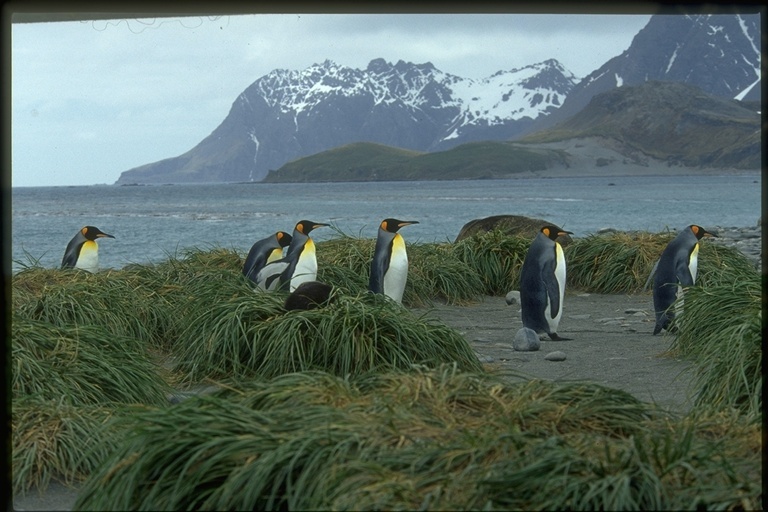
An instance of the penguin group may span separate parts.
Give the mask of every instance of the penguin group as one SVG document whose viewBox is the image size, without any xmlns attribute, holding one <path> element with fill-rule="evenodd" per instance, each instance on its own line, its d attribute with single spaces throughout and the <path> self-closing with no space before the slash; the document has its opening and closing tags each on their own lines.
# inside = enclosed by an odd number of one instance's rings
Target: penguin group
<svg viewBox="0 0 768 512">
<path fill-rule="evenodd" d="M 259 291 L 286 291 L 292 294 L 287 303 L 287 309 L 306 309 L 309 304 L 315 304 L 330 294 L 330 288 L 317 281 L 317 269 L 316 248 L 309 232 L 328 224 L 301 219 L 295 226 L 292 235 L 281 232 L 256 242 L 251 249 L 243 268 L 243 274 L 251 279 Z M 407 279 L 408 263 L 405 241 L 398 231 L 405 226 L 418 223 L 418 221 L 405 221 L 387 217 L 380 223 L 371 265 L 368 290 L 373 293 L 382 294 L 401 304 Z M 286 245 L 285 255 L 281 257 L 281 252 Z"/>
<path fill-rule="evenodd" d="M 241 272 L 260 291 L 282 291 L 291 293 L 285 309 L 310 309 L 327 300 L 331 293 L 331 286 L 317 281 L 316 247 L 310 235 L 312 231 L 330 224 L 301 219 L 294 227 L 292 235 L 281 230 L 252 244 Z M 558 239 L 573 233 L 552 224 L 542 226 L 527 251 L 520 273 L 520 310 L 523 326 L 539 334 L 545 334 L 553 341 L 571 340 L 557 334 L 562 317 L 566 283 L 566 264 L 563 249 Z M 673 306 L 682 296 L 683 288 L 693 286 L 697 278 L 699 243 L 702 238 L 718 236 L 693 223 L 684 229 L 665 247 L 647 282 L 653 281 L 654 335 L 669 329 L 675 314 Z M 368 291 L 386 296 L 397 303 L 402 303 L 408 272 L 408 260 L 405 242 L 399 229 L 419 222 L 386 218 L 380 222 L 370 268 Z M 97 272 L 99 260 L 97 240 L 116 237 L 88 224 L 80 229 L 67 245 L 60 267 Z"/>
</svg>

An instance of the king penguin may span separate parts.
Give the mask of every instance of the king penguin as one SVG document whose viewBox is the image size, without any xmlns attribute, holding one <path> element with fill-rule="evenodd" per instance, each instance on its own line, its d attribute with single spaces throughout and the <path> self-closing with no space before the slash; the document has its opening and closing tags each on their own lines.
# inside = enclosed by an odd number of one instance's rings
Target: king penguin
<svg viewBox="0 0 768 512">
<path fill-rule="evenodd" d="M 258 289 L 271 291 L 278 290 L 293 292 L 302 283 L 316 280 L 317 266 L 315 243 L 308 235 L 313 229 L 330 225 L 306 220 L 302 220 L 297 223 L 291 236 L 292 238 L 285 257 L 276 260 L 264 266 L 257 276 L 256 281 Z"/>
<path fill-rule="evenodd" d="M 265 265 L 283 257 L 283 249 L 289 246 L 292 239 L 291 235 L 283 231 L 279 231 L 274 234 L 258 241 L 253 244 L 246 258 L 242 271 L 244 276 L 248 277 L 252 281 L 256 284 L 256 279 L 259 272 Z"/>
<path fill-rule="evenodd" d="M 670 308 L 681 292 L 681 287 L 694 286 L 697 277 L 699 242 L 703 237 L 716 237 L 716 235 L 697 225 L 690 225 L 684 229 L 667 245 L 655 267 L 655 274 L 653 284 L 653 299 L 656 321 L 653 334 L 657 334 L 663 329 L 668 329 L 669 323 L 674 317 L 674 311 Z"/>
<path fill-rule="evenodd" d="M 116 238 L 113 236 L 103 232 L 99 229 L 93 226 L 86 226 L 79 230 L 67 245 L 64 256 L 62 260 L 62 268 L 79 268 L 91 272 L 95 272 L 98 268 L 98 245 L 96 241 L 99 238 Z"/>
<path fill-rule="evenodd" d="M 527 253 L 521 270 L 520 297 L 523 326 L 534 330 L 537 334 L 546 333 L 551 340 L 570 340 L 556 334 L 561 317 L 566 281 L 566 265 L 562 247 L 556 240 L 558 236 L 573 234 L 553 225 L 544 225 L 533 241 Z"/>
<path fill-rule="evenodd" d="M 402 236 L 398 233 L 399 229 L 407 225 L 418 224 L 418 221 L 404 221 L 391 218 L 387 218 L 381 222 L 378 231 L 377 239 L 370 271 L 369 288 L 371 292 L 384 294 L 401 304 L 407 279 L 408 261 L 405 242 Z"/>
</svg>

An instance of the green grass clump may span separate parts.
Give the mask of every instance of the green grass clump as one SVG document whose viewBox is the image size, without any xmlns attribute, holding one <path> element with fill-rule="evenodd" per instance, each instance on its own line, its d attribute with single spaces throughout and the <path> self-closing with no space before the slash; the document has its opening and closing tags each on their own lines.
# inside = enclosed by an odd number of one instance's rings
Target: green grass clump
<svg viewBox="0 0 768 512">
<path fill-rule="evenodd" d="M 581 290 L 593 293 L 630 293 L 642 290 L 655 263 L 673 236 L 667 233 L 655 234 L 644 232 L 616 232 L 607 234 L 591 235 L 574 241 L 565 248 L 568 285 Z"/>
<path fill-rule="evenodd" d="M 49 400 L 59 400 L 70 405 L 89 405 L 113 403 L 129 404 L 134 403 L 155 404 L 164 402 L 169 389 L 159 374 L 159 370 L 136 340 L 106 332 L 99 326 L 58 326 L 40 321 L 14 317 L 12 324 L 12 390 L 14 399 L 34 395 Z"/>
<path fill-rule="evenodd" d="M 95 470 L 114 448 L 113 439 L 107 431 L 102 430 L 113 413 L 112 407 L 94 404 L 75 406 L 63 399 L 45 398 L 38 396 L 20 396 L 13 399 L 11 430 L 12 434 L 12 486 L 14 495 L 23 495 L 32 488 L 45 489 L 52 480 L 60 481 L 66 484 L 74 484 L 82 481 Z"/>
<path fill-rule="evenodd" d="M 749 417 L 760 418 L 762 409 L 762 295 L 761 276 L 753 270 L 730 281 L 719 281 L 703 286 L 695 286 L 687 289 L 684 298 L 684 308 L 674 321 L 679 332 L 672 342 L 671 351 L 694 358 L 695 386 L 698 390 L 696 405 L 723 409 L 734 408 Z"/>
<path fill-rule="evenodd" d="M 726 419 L 676 420 L 622 392 L 592 384 L 557 384 L 539 381 L 511 384 L 491 375 L 458 371 L 452 364 L 431 369 L 374 373 L 344 378 L 313 372 L 285 375 L 270 381 L 259 381 L 192 398 L 166 409 L 150 408 L 116 419 L 123 441 L 85 484 L 74 507 L 80 510 L 233 510 L 278 509 L 296 510 L 507 509 L 754 509 L 760 506 L 760 427 Z"/>
<path fill-rule="evenodd" d="M 612 232 L 614 233 L 592 235 L 576 240 L 565 248 L 568 285 L 581 290 L 594 293 L 637 293 L 645 290 L 650 292 L 653 281 L 648 281 L 654 266 L 669 242 L 674 238 L 675 234 L 667 232 L 654 234 L 646 232 Z M 712 243 L 705 239 L 700 242 L 700 249 L 698 257 L 698 268 L 697 285 L 703 285 L 720 280 L 728 281 L 743 273 L 755 272 L 755 267 L 745 256 L 736 249 Z"/>
<path fill-rule="evenodd" d="M 482 284 L 476 271 L 467 265 L 453 253 L 450 245 L 409 243 L 407 247 L 409 262 L 408 277 L 403 297 L 403 304 L 409 307 L 423 307 L 432 304 L 433 299 L 439 299 L 451 304 L 462 304 L 475 301 L 483 294 Z M 331 284 L 352 295 L 368 290 L 371 263 L 375 247 L 375 240 L 342 236 L 331 240 L 320 242 L 317 249 L 318 267 L 318 280 Z"/>
<path fill-rule="evenodd" d="M 87 272 L 73 269 L 59 270 L 31 269 L 13 276 L 13 310 L 17 316 L 50 323 L 56 325 L 99 326 L 106 332 L 143 341 L 150 345 L 160 343 L 165 336 L 165 329 L 171 322 L 167 305 L 161 301 L 145 279 L 130 271 L 105 271 L 92 274 Z"/>
<path fill-rule="evenodd" d="M 412 244 L 409 248 L 409 257 L 412 263 L 409 269 L 408 283 L 403 298 L 403 303 L 410 307 L 423 307 L 432 305 L 433 299 L 439 299 L 448 304 L 460 305 L 475 302 L 483 295 L 483 284 L 479 275 L 474 269 L 467 265 L 456 256 L 448 244 Z"/>
<path fill-rule="evenodd" d="M 466 238 L 453 245 L 452 251 L 460 261 L 476 271 L 484 286 L 483 294 L 494 296 L 504 296 L 511 290 L 519 289 L 520 277 L 520 272 L 524 260 L 531 243 L 531 239 L 507 235 L 500 230 L 492 230 Z"/>
<path fill-rule="evenodd" d="M 287 294 L 255 292 L 243 285 L 237 292 L 210 301 L 211 294 L 201 293 L 193 295 L 187 316 L 197 318 L 196 322 L 183 331 L 179 340 L 176 370 L 184 382 L 195 383 L 206 379 L 272 377 L 298 371 L 321 370 L 338 375 L 358 374 L 378 369 L 407 368 L 414 364 L 433 364 L 456 361 L 462 368 L 478 371 L 480 364 L 466 340 L 453 329 L 422 320 L 384 296 L 365 292 L 357 295 L 336 294 L 330 305 L 315 310 L 286 312 L 282 306 Z"/>
</svg>

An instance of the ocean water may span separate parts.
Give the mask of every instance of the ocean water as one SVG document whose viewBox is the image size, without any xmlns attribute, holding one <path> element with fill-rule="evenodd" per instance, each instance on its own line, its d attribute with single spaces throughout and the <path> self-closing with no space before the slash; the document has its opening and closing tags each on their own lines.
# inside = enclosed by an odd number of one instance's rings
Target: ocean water
<svg viewBox="0 0 768 512">
<path fill-rule="evenodd" d="M 99 240 L 101 268 L 121 268 L 130 263 L 152 263 L 183 254 L 185 249 L 222 247 L 246 253 L 254 242 L 279 230 L 291 232 L 296 222 L 303 219 L 332 224 L 333 228 L 320 228 L 311 233 L 316 242 L 341 235 L 374 238 L 381 219 L 389 217 L 420 222 L 401 231 L 408 244 L 453 241 L 465 223 L 478 218 L 503 214 L 524 215 L 548 220 L 582 237 L 604 228 L 658 232 L 695 223 L 705 226 L 754 226 L 761 215 L 761 176 L 759 172 L 736 175 L 625 177 L 532 178 L 501 180 L 290 184 L 239 184 L 146 186 L 12 187 L 12 270 L 17 270 L 35 260 L 45 267 L 58 267 L 69 239 L 84 225 L 93 225 L 117 238 Z"/>
</svg>

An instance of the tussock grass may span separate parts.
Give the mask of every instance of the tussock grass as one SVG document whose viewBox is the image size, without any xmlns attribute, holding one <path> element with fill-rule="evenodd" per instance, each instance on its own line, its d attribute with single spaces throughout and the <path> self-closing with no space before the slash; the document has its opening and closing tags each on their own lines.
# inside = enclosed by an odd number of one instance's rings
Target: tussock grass
<svg viewBox="0 0 768 512">
<path fill-rule="evenodd" d="M 286 295 L 279 293 L 262 293 L 245 290 L 211 302 L 207 300 L 210 294 L 201 293 L 194 298 L 188 315 L 198 320 L 183 331 L 178 344 L 178 363 L 175 368 L 185 382 L 198 382 L 204 379 L 271 377 L 299 371 L 321 370 L 338 375 L 358 374 L 379 369 L 407 368 L 414 364 L 433 364 L 456 361 L 463 369 L 479 370 L 480 364 L 470 346 L 462 336 L 450 328 L 422 320 L 384 296 L 365 292 L 355 296 L 337 294 L 330 305 L 317 309 L 285 312 L 282 305 Z"/>
<path fill-rule="evenodd" d="M 702 421 L 676 420 L 620 391 L 591 384 L 557 384 L 539 381 L 511 384 L 491 375 L 462 372 L 450 364 L 430 369 L 373 373 L 345 378 L 314 372 L 285 375 L 269 381 L 260 381 L 193 398 L 166 409 L 151 408 L 116 419 L 123 441 L 86 483 L 75 506 L 78 510 L 149 509 L 199 510 L 308 509 L 394 510 L 399 509 L 607 509 L 758 508 L 760 496 L 760 427 L 720 418 L 702 426 Z"/>
<path fill-rule="evenodd" d="M 131 337 L 149 344 L 160 344 L 165 336 L 165 329 L 171 322 L 167 305 L 161 301 L 145 279 L 130 271 L 105 271 L 92 274 L 74 269 L 58 270 L 32 269 L 13 276 L 13 310 L 17 316 L 50 323 L 56 325 L 100 326 L 106 332 L 119 336 Z"/>
<path fill-rule="evenodd" d="M 614 233 L 590 235 L 584 238 L 575 240 L 565 248 L 568 285 L 584 291 L 598 293 L 636 293 L 642 291 L 654 267 L 668 243 L 674 238 L 675 234 L 667 232 L 654 234 L 646 232 L 614 232 Z M 754 265 L 736 249 L 712 243 L 705 239 L 700 242 L 697 284 L 703 286 L 721 280 L 732 280 L 735 275 L 756 272 Z M 646 291 L 651 292 L 652 281 Z"/>
<path fill-rule="evenodd" d="M 403 299 L 403 304 L 410 307 L 422 307 L 431 305 L 434 299 L 439 299 L 451 304 L 463 304 L 476 301 L 484 292 L 480 278 L 475 270 L 467 265 L 455 255 L 450 245 L 442 244 L 430 244 L 408 243 L 409 272 Z M 367 290 L 370 273 L 370 267 L 375 247 L 375 239 L 366 239 L 342 236 L 318 243 L 318 279 L 339 288 L 352 295 Z"/>
<path fill-rule="evenodd" d="M 483 293 L 487 295 L 498 296 L 504 296 L 511 290 L 515 290 L 519 288 L 521 268 L 532 240 L 527 238 L 507 235 L 502 231 L 497 229 L 491 231 L 475 234 L 456 243 L 451 249 L 459 260 L 477 272 L 484 286 Z"/>
<path fill-rule="evenodd" d="M 115 412 L 109 407 L 100 405 L 73 405 L 62 400 L 37 396 L 14 397 L 12 412 L 12 487 L 15 495 L 23 495 L 32 488 L 44 489 L 53 480 L 68 484 L 79 483 L 95 470 L 115 447 L 114 439 L 104 426 Z"/>
<path fill-rule="evenodd" d="M 70 405 L 90 405 L 112 403 L 135 403 L 156 404 L 165 402 L 169 388 L 159 375 L 157 367 L 136 340 L 106 332 L 99 326 L 58 326 L 40 321 L 14 317 L 12 324 L 12 379 L 11 384 L 14 400 L 29 395 L 35 395 L 47 400 L 59 400 Z"/>
<path fill-rule="evenodd" d="M 698 390 L 696 405 L 718 408 L 734 408 L 751 418 L 760 418 L 762 413 L 762 297 L 761 276 L 753 270 L 728 280 L 718 280 L 705 286 L 696 286 L 687 288 L 684 299 L 684 309 L 674 320 L 678 333 L 672 342 L 671 351 L 694 358 L 695 386 Z"/>
<path fill-rule="evenodd" d="M 647 280 L 655 263 L 673 236 L 669 233 L 655 234 L 644 232 L 627 233 L 621 232 L 592 235 L 574 241 L 564 249 L 567 266 L 567 277 L 568 285 L 581 290 L 594 293 L 629 293 L 641 291 Z"/>
<path fill-rule="evenodd" d="M 431 306 L 433 299 L 439 299 L 448 304 L 460 305 L 475 302 L 483 295 L 483 284 L 481 278 L 477 272 L 454 255 L 451 246 L 447 244 L 412 244 L 409 248 L 409 259 L 412 263 L 409 268 L 408 284 L 403 299 L 403 303 L 411 307 L 420 307 Z"/>
</svg>

